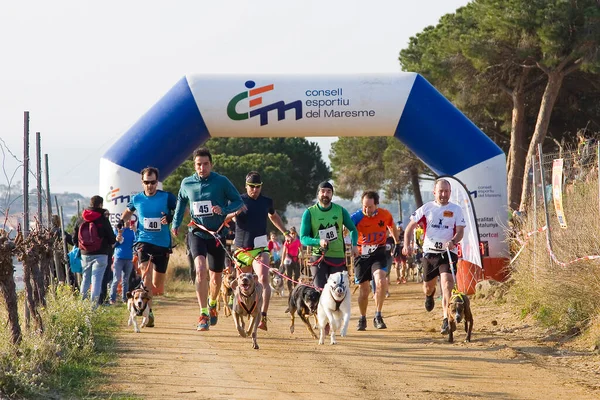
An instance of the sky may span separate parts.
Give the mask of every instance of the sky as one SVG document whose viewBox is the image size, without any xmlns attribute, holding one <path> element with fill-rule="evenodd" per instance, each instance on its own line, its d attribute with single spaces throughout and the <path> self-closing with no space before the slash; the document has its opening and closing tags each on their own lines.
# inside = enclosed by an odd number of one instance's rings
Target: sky
<svg viewBox="0 0 600 400">
<path fill-rule="evenodd" d="M 41 132 L 42 152 L 49 155 L 51 193 L 76 192 L 90 197 L 98 192 L 99 160 L 109 147 L 179 80 L 187 73 L 379 73 L 400 72 L 398 53 L 408 45 L 409 38 L 430 25 L 435 25 L 441 16 L 467 4 L 469 0 L 310 1 L 285 1 L 271 0 L 207 2 L 195 0 L 181 1 L 41 1 L 4 2 L 0 16 L 0 143 L 4 152 L 1 156 L 0 184 L 7 184 L 23 158 L 23 111 L 30 111 L 30 170 L 35 172 L 35 132 Z M 334 138 L 308 138 L 319 143 L 326 161 Z M 12 180 L 13 185 L 23 180 L 20 168 Z M 35 187 L 34 177 L 30 175 L 30 186 Z"/>
</svg>

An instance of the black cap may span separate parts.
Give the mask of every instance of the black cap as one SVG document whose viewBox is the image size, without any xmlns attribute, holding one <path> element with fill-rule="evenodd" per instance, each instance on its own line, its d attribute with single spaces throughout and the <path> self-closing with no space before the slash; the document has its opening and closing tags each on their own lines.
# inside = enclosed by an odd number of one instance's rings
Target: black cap
<svg viewBox="0 0 600 400">
<path fill-rule="evenodd" d="M 246 177 L 246 183 L 257 184 L 262 184 L 262 182 L 260 174 L 256 172 L 250 172 Z"/>
<path fill-rule="evenodd" d="M 332 184 L 327 181 L 323 181 L 318 185 L 318 189 L 327 188 L 331 189 L 333 193 L 334 189 L 332 185 Z"/>
</svg>

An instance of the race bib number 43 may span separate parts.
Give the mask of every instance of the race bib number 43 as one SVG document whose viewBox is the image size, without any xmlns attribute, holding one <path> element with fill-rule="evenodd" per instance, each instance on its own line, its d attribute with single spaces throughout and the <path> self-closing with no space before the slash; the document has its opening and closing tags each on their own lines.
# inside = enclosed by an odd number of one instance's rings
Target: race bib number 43
<svg viewBox="0 0 600 400">
<path fill-rule="evenodd" d="M 143 224 L 145 232 L 146 231 L 153 232 L 160 231 L 161 229 L 161 218 L 144 218 Z"/>
<path fill-rule="evenodd" d="M 325 240 L 329 241 L 333 241 L 337 239 L 338 238 L 337 234 L 337 230 L 335 226 L 333 226 L 326 229 L 323 229 L 319 230 L 319 238 Z"/>
<path fill-rule="evenodd" d="M 194 216 L 197 217 L 211 216 L 213 215 L 212 208 L 212 202 L 210 201 L 196 201 L 192 203 L 192 211 Z"/>
</svg>

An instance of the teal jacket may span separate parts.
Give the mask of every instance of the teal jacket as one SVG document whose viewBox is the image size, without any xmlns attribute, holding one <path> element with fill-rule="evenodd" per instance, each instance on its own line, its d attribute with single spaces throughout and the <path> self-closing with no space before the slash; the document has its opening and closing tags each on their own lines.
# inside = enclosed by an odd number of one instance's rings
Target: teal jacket
<svg viewBox="0 0 600 400">
<path fill-rule="evenodd" d="M 178 228 L 182 221 L 185 211 L 187 205 L 190 204 L 190 213 L 194 221 L 210 230 L 215 231 L 221 226 L 227 214 L 236 211 L 241 208 L 244 204 L 238 191 L 228 178 L 212 171 L 207 178 L 201 178 L 195 173 L 191 176 L 187 177 L 182 180 L 177 199 L 177 204 L 172 224 L 173 229 Z M 202 201 L 204 202 L 209 201 L 214 206 L 220 206 L 223 214 L 219 215 L 215 214 L 207 216 L 195 216 L 193 210 L 193 203 Z M 204 238 L 213 238 L 210 234 L 203 232 L 196 232 L 195 234 Z M 226 230 L 219 233 L 225 234 Z M 190 230 L 194 229 L 190 226 Z"/>
</svg>

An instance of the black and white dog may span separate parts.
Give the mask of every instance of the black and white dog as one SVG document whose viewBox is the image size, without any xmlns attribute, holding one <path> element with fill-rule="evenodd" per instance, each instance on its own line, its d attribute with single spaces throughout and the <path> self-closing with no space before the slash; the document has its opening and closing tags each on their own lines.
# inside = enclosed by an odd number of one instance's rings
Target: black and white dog
<svg viewBox="0 0 600 400">
<path fill-rule="evenodd" d="M 342 338 L 346 336 L 350 318 L 351 306 L 351 297 L 349 287 L 349 281 L 348 272 L 344 271 L 330 275 L 327 282 L 322 291 L 318 307 L 317 316 L 320 329 L 320 333 L 319 344 L 324 344 L 324 338 L 326 334 L 326 325 L 330 324 L 330 335 L 331 339 L 330 344 L 336 344 L 335 333 L 338 332 Z"/>
</svg>

